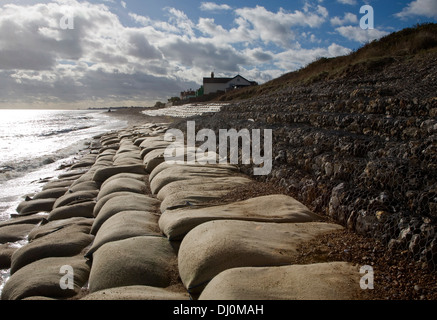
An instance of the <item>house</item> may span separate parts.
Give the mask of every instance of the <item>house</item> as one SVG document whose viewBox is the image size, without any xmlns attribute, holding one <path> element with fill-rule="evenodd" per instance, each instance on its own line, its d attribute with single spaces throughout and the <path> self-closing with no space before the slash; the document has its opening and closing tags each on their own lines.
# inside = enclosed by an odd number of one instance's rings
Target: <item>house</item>
<svg viewBox="0 0 437 320">
<path fill-rule="evenodd" d="M 196 97 L 196 91 L 195 91 L 191 89 L 190 90 L 184 91 L 180 93 L 180 99 L 183 100 L 188 100 L 190 98 Z"/>
<path fill-rule="evenodd" d="M 239 75 L 232 78 L 227 78 L 215 77 L 213 71 L 210 78 L 203 78 L 203 86 L 204 94 L 214 93 L 218 91 L 224 91 L 224 92 L 238 88 L 250 86 L 258 84 L 254 81 L 250 81 Z"/>
</svg>

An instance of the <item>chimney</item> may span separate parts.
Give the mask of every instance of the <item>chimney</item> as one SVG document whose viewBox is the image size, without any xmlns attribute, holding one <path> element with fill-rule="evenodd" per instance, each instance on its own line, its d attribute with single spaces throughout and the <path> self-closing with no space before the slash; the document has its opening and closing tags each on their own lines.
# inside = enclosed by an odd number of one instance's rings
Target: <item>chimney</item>
<svg viewBox="0 0 437 320">
<path fill-rule="evenodd" d="M 211 78 L 214 78 L 214 72 L 211 72 Z"/>
</svg>

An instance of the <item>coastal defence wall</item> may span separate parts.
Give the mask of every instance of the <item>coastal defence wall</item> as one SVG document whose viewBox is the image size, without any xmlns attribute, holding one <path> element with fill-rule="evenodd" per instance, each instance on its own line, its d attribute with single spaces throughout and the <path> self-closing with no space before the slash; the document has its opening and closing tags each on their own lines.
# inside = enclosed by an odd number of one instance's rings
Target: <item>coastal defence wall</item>
<svg viewBox="0 0 437 320">
<path fill-rule="evenodd" d="M 293 261 L 299 254 L 298 248 L 320 237 L 344 230 L 339 224 L 327 222 L 292 197 L 280 194 L 255 197 L 242 201 L 224 201 L 224 196 L 255 182 L 250 177 L 239 172 L 236 166 L 228 164 L 171 164 L 164 161 L 164 152 L 170 143 L 162 138 L 167 127 L 155 124 L 145 125 L 103 135 L 90 142 L 90 153 L 71 166 L 65 173 L 45 184 L 42 191 L 25 199 L 17 208 L 17 215 L 0 224 L 3 244 L 0 248 L 1 269 L 9 268 L 11 277 L 2 285 L 1 299 L 6 300 L 30 299 L 35 300 L 66 299 L 108 300 L 166 300 L 303 299 L 342 300 L 359 299 L 363 290 L 360 286 L 362 275 L 358 266 L 344 261 L 333 261 L 293 265 Z M 203 155 L 209 159 L 218 157 L 214 152 Z M 9 245 L 20 240 L 21 247 Z"/>
</svg>

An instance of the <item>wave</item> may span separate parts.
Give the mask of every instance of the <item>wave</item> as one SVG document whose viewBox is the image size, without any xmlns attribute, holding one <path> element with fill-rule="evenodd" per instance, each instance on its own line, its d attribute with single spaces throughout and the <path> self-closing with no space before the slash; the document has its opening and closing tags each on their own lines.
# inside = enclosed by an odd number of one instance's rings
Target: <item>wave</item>
<svg viewBox="0 0 437 320">
<path fill-rule="evenodd" d="M 57 150 L 49 154 L 37 157 L 31 158 L 20 159 L 16 159 L 10 162 L 0 163 L 0 183 L 26 175 L 28 172 L 37 170 L 42 167 L 56 162 L 61 160 L 68 161 L 68 157 L 75 156 L 81 150 L 85 149 L 88 139 L 84 139 L 76 142 L 67 147 Z"/>
<path fill-rule="evenodd" d="M 92 128 L 92 126 L 81 126 L 83 127 L 79 127 L 67 128 L 58 130 L 54 130 L 47 132 L 42 133 L 37 136 L 42 137 L 46 137 L 69 133 Z"/>
</svg>

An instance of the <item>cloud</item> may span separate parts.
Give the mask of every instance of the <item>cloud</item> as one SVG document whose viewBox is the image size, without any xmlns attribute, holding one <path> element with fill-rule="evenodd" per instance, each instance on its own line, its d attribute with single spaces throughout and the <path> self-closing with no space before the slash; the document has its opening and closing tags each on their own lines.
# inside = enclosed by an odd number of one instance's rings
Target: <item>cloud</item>
<svg viewBox="0 0 437 320">
<path fill-rule="evenodd" d="M 328 48 L 324 48 L 320 47 L 309 49 L 305 49 L 301 48 L 297 49 L 291 49 L 280 53 L 275 56 L 275 64 L 282 69 L 291 71 L 296 70 L 303 67 L 319 58 L 324 57 L 328 58 L 333 57 L 344 55 L 351 53 L 351 50 L 335 43 L 332 43 Z"/>
<path fill-rule="evenodd" d="M 355 0 L 338 0 L 336 1 L 342 4 L 351 5 L 356 5 L 357 3 L 357 1 Z"/>
<path fill-rule="evenodd" d="M 400 12 L 394 15 L 402 19 L 405 19 L 414 16 L 424 16 L 430 18 L 437 18 L 437 1 L 433 0 L 415 0 L 410 3 Z"/>
<path fill-rule="evenodd" d="M 335 29 L 337 32 L 347 39 L 362 43 L 366 43 L 380 38 L 388 34 L 388 32 L 383 31 L 375 29 L 370 29 L 364 30 L 362 29 L 358 26 L 342 26 Z"/>
<path fill-rule="evenodd" d="M 327 47 L 302 49 L 298 41 L 306 34 L 305 39 L 317 40 L 312 32 L 322 26 L 329 18 L 329 11 L 318 2 L 314 6 L 307 1 L 301 10 L 288 11 L 283 9 L 272 11 L 260 6 L 234 9 L 211 2 L 202 2 L 203 10 L 232 10 L 233 18 L 231 25 L 222 25 L 212 18 L 199 16 L 195 22 L 179 9 L 168 7 L 164 8 L 164 18 L 156 19 L 131 12 L 127 14 L 133 25 L 125 26 L 114 12 L 119 12 L 120 7 L 112 4 L 124 4 L 119 0 L 108 0 L 95 3 L 73 0 L 57 0 L 49 2 L 30 5 L 0 4 L 0 105 L 31 104 L 72 105 L 89 106 L 131 103 L 137 105 L 164 99 L 188 88 L 198 88 L 203 76 L 207 76 L 212 70 L 224 76 L 232 76 L 239 73 L 247 78 L 261 83 L 302 66 L 321 56 L 332 56 L 346 54 L 349 49 L 328 42 Z M 62 28 L 60 22 L 63 17 L 70 17 L 74 23 L 73 29 Z M 113 13 L 107 5 L 112 5 Z"/>
<path fill-rule="evenodd" d="M 358 19 L 356 15 L 351 13 L 345 13 L 343 18 L 336 16 L 330 19 L 331 25 L 335 26 L 338 25 L 342 26 L 341 25 L 358 23 Z"/>
<path fill-rule="evenodd" d="M 229 5 L 225 4 L 221 4 L 221 5 L 211 2 L 202 2 L 200 6 L 200 9 L 203 11 L 217 11 L 230 10 L 232 9 Z"/>
<path fill-rule="evenodd" d="M 234 11 L 240 17 L 235 21 L 241 25 L 251 26 L 254 34 L 256 34 L 259 39 L 265 43 L 272 43 L 284 47 L 290 47 L 296 36 L 292 28 L 295 27 L 304 27 L 317 28 L 326 21 L 327 11 L 319 5 L 315 11 L 302 11 L 296 10 L 293 12 L 287 12 L 283 9 L 281 7 L 277 13 L 272 12 L 261 6 L 257 6 L 254 8 L 241 8 Z"/>
</svg>

